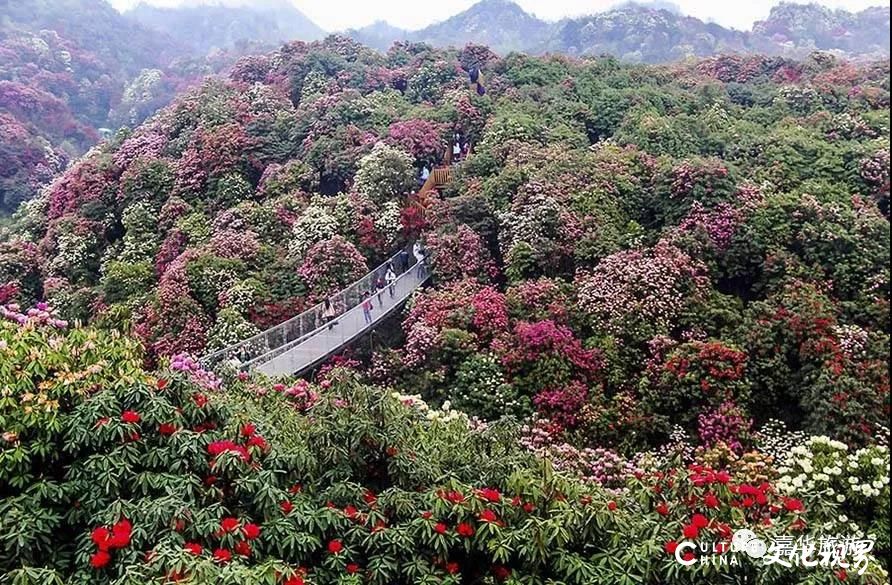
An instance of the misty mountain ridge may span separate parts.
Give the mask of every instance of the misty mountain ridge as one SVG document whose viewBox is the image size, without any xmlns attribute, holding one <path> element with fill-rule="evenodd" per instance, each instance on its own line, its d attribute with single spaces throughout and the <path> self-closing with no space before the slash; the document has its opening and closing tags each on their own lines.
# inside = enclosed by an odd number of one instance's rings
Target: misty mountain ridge
<svg viewBox="0 0 892 585">
<path fill-rule="evenodd" d="M 213 2 L 192 2 L 173 8 L 161 8 L 142 2 L 132 9 L 124 13 L 125 17 L 144 26 L 164 32 L 191 48 L 195 54 L 205 54 L 212 50 L 232 47 L 244 41 L 251 41 L 270 45 L 295 40 L 316 40 L 324 37 L 326 33 L 287 0 L 264 0 L 255 3 L 244 0 L 217 0 Z"/>
<path fill-rule="evenodd" d="M 487 45 L 498 52 L 522 51 L 529 53 L 557 52 L 576 56 L 610 54 L 626 61 L 656 63 L 728 52 L 739 53 L 759 52 L 792 57 L 801 56 L 815 50 L 835 51 L 851 56 L 889 56 L 889 7 L 878 6 L 855 13 L 840 9 L 831 9 L 815 4 L 796 4 L 783 2 L 773 7 L 767 18 L 754 24 L 750 31 L 740 31 L 683 14 L 676 4 L 662 0 L 624 3 L 604 12 L 550 22 L 535 17 L 511 0 L 482 0 L 468 9 L 445 20 L 414 31 L 404 30 L 383 22 L 345 32 L 351 38 L 380 50 L 399 40 L 429 43 L 438 46 L 461 46 L 470 42 Z"/>
</svg>

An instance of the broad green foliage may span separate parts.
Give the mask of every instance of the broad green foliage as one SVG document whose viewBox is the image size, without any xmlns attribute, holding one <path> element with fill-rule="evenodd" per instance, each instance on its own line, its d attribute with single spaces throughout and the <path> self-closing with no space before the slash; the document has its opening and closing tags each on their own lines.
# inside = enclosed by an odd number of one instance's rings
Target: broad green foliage
<svg viewBox="0 0 892 585">
<path fill-rule="evenodd" d="M 330 370 L 318 386 L 301 380 L 289 385 L 238 377 L 222 385 L 188 358 L 175 356 L 169 369 L 152 375 L 135 367 L 130 345 L 89 329 L 64 330 L 47 312 L 23 325 L 0 325 L 0 347 L 13 367 L 0 369 L 0 386 L 13 389 L 15 401 L 4 399 L 3 428 L 26 422 L 15 436 L 3 435 L 2 457 L 27 452 L 12 475 L 2 475 L 0 578 L 14 583 L 382 583 L 624 583 L 696 583 L 717 574 L 707 566 L 683 570 L 668 552 L 671 544 L 692 530 L 722 535 L 733 527 L 750 526 L 765 538 L 791 530 L 805 533 L 850 509 L 833 498 L 816 502 L 785 479 L 782 496 L 763 481 L 764 462 L 728 460 L 726 472 L 702 464 L 683 468 L 671 457 L 621 482 L 626 490 L 613 492 L 565 476 L 518 445 L 516 428 L 510 424 L 481 425 L 454 411 L 430 408 L 420 399 L 365 385 L 350 370 Z M 888 501 L 888 449 L 857 452 L 866 477 Z M 838 574 L 822 569 L 786 572 L 773 568 L 759 572 L 764 583 L 838 583 Z M 26 396 L 30 387 L 56 402 L 50 413 L 36 414 Z M 868 569 L 858 582 L 881 583 L 886 577 L 874 558 Z M 751 578 L 755 569 L 747 561 L 726 574 L 737 583 Z M 871 500 L 859 499 L 853 521 L 870 521 Z M 46 359 L 38 369 L 23 363 L 36 347 Z M 827 463 L 823 452 L 812 456 L 816 465 Z M 703 459 L 728 457 L 719 450 Z M 823 443 L 813 440 L 810 448 L 816 453 Z"/>
</svg>

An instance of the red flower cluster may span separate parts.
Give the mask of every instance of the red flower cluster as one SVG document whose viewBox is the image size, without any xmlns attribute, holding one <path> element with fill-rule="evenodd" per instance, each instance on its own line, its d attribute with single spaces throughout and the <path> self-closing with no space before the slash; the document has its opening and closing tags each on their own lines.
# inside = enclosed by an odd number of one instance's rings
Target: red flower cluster
<svg viewBox="0 0 892 585">
<path fill-rule="evenodd" d="M 236 531 L 239 527 L 240 523 L 238 519 L 231 517 L 226 517 L 221 520 L 220 527 L 218 534 L 222 534 L 229 533 Z"/>
<path fill-rule="evenodd" d="M 475 533 L 474 527 L 468 523 L 462 522 L 457 525 L 456 529 L 456 533 L 460 536 L 468 538 L 472 537 Z"/>
<path fill-rule="evenodd" d="M 464 495 L 457 491 L 453 490 L 446 491 L 441 490 L 437 493 L 439 497 L 455 505 L 461 504 L 465 501 Z"/>
<path fill-rule="evenodd" d="M 486 523 L 490 523 L 501 524 L 496 513 L 489 509 L 483 509 L 479 515 L 479 520 Z"/>
<path fill-rule="evenodd" d="M 492 488 L 483 488 L 479 490 L 478 489 L 477 494 L 479 498 L 492 503 L 499 503 L 501 500 L 501 496 L 500 492 L 496 489 Z"/>
<path fill-rule="evenodd" d="M 232 558 L 232 553 L 228 549 L 222 548 L 218 548 L 214 550 L 213 555 L 214 560 L 222 564 L 228 563 Z"/>
<path fill-rule="evenodd" d="M 693 485 L 698 487 L 713 484 L 726 484 L 730 482 L 731 477 L 729 473 L 723 470 L 719 471 L 715 471 L 708 467 L 696 464 L 693 464 L 688 467 L 690 480 Z"/>
<path fill-rule="evenodd" d="M 98 549 L 90 558 L 90 563 L 92 567 L 98 569 L 107 565 L 111 559 L 110 551 L 127 547 L 130 543 L 131 538 L 132 524 L 126 518 L 122 518 L 109 529 L 101 526 L 94 529 L 91 534 L 91 539 Z"/>
<path fill-rule="evenodd" d="M 161 423 L 158 428 L 158 432 L 163 436 L 168 436 L 172 435 L 177 431 L 177 427 L 172 423 Z"/>
<path fill-rule="evenodd" d="M 194 555 L 198 556 L 202 554 L 204 548 L 200 544 L 192 542 L 188 542 L 184 544 L 184 549 Z"/>
<path fill-rule="evenodd" d="M 207 447 L 208 453 L 215 458 L 220 455 L 227 452 L 233 452 L 238 454 L 243 461 L 248 462 L 251 458 L 250 454 L 245 447 L 237 444 L 230 440 L 220 440 L 210 443 Z"/>
<path fill-rule="evenodd" d="M 121 416 L 121 422 L 129 424 L 135 424 L 139 423 L 141 419 L 140 415 L 137 412 L 130 410 L 123 412 Z"/>
</svg>

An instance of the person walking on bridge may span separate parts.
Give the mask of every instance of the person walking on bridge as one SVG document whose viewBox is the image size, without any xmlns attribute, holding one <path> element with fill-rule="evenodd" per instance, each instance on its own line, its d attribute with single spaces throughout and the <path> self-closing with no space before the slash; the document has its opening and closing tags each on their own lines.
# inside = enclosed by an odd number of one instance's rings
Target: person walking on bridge
<svg viewBox="0 0 892 585">
<path fill-rule="evenodd" d="M 336 322 L 334 320 L 336 313 L 330 299 L 326 298 L 323 304 L 322 318 L 324 323 L 328 324 L 328 329 L 331 329 Z"/>
<path fill-rule="evenodd" d="M 373 308 L 373 304 L 371 300 L 370 295 L 368 291 L 363 293 L 363 300 L 361 305 L 365 322 L 368 325 L 372 323 L 372 319 L 371 312 Z"/>
<path fill-rule="evenodd" d="M 416 260 L 417 269 L 417 273 L 420 278 L 426 269 L 425 262 L 425 255 L 424 250 L 420 242 L 416 241 L 413 246 L 413 254 Z"/>
<path fill-rule="evenodd" d="M 389 292 L 391 298 L 394 298 L 395 294 L 395 290 L 394 285 L 397 278 L 392 263 L 389 263 L 387 269 L 385 276 L 385 281 L 387 284 Z"/>
<path fill-rule="evenodd" d="M 382 296 L 385 288 L 385 281 L 384 276 L 379 273 L 375 281 L 375 286 L 377 294 L 377 298 L 379 302 L 379 308 L 383 309 L 383 300 Z"/>
</svg>

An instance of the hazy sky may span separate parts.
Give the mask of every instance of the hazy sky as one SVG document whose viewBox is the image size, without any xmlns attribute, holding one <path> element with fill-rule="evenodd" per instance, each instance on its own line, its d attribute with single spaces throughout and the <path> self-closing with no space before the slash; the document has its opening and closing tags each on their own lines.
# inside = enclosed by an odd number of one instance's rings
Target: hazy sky
<svg viewBox="0 0 892 585">
<path fill-rule="evenodd" d="M 363 26 L 377 20 L 385 20 L 396 26 L 412 29 L 420 28 L 432 22 L 442 20 L 473 5 L 477 0 L 443 0 L 436 2 L 421 0 L 291 0 L 293 4 L 324 29 L 331 31 Z M 754 21 L 766 17 L 776 0 L 735 0 L 723 2 L 714 0 L 673 0 L 683 13 L 740 29 L 748 29 Z M 615 0 L 516 0 L 524 9 L 544 19 L 557 20 L 563 17 L 596 13 L 619 3 Z M 821 4 L 831 7 L 858 10 L 874 5 L 888 4 L 889 0 L 816 0 Z M 169 6 L 185 2 L 221 3 L 221 0 L 148 0 L 152 5 Z M 110 0 L 113 5 L 123 10 L 136 4 L 141 0 Z M 250 4 L 253 0 L 223 0 L 230 3 Z"/>
</svg>

